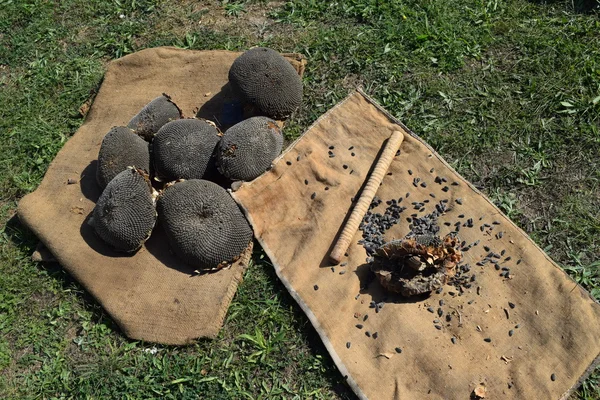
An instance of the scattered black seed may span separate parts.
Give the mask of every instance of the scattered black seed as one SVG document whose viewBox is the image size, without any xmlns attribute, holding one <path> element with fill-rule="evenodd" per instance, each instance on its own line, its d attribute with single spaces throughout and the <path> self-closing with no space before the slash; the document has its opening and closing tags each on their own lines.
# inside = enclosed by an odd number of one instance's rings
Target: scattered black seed
<svg viewBox="0 0 600 400">
<path fill-rule="evenodd" d="M 359 296 L 360 298 L 360 293 L 355 296 L 355 300 L 358 300 Z"/>
<path fill-rule="evenodd" d="M 503 249 L 500 254 L 502 256 L 507 252 L 505 251 L 507 250 Z"/>
<path fill-rule="evenodd" d="M 401 352 L 402 354 L 402 349 L 400 347 L 396 347 L 395 349 L 396 353 L 400 354 Z"/>
<path fill-rule="evenodd" d="M 431 196 L 429 197 L 436 198 L 435 194 L 431 193 L 429 195 Z"/>
<path fill-rule="evenodd" d="M 474 301 L 475 300 L 471 300 L 466 304 L 470 304 L 469 305 L 473 303 Z"/>
<path fill-rule="evenodd" d="M 520 324 L 516 324 L 518 325 L 515 325 L 515 329 L 518 329 L 520 326 Z"/>
<path fill-rule="evenodd" d="M 523 261 L 520 259 L 515 263 L 518 265 Z"/>
<path fill-rule="evenodd" d="M 462 198 L 458 198 L 455 200 L 457 204 L 461 205 L 463 204 L 462 202 Z"/>
<path fill-rule="evenodd" d="M 332 272 L 335 272 L 335 267 L 332 266 L 331 269 Z"/>
<path fill-rule="evenodd" d="M 394 174 L 392 172 L 388 172 L 387 175 L 390 176 Z"/>
<path fill-rule="evenodd" d="M 339 265 L 342 267 L 347 266 L 348 263 L 346 262 L 344 262 Z"/>
<path fill-rule="evenodd" d="M 402 151 L 398 150 L 395 155 L 396 156 L 400 155 L 402 153 L 400 152 Z"/>
<path fill-rule="evenodd" d="M 311 199 L 315 199 L 316 195 L 316 192 L 313 192 L 311 196 Z"/>
<path fill-rule="evenodd" d="M 428 307 L 427 310 L 428 311 L 431 313 L 434 313 L 435 311 L 433 307 Z"/>
<path fill-rule="evenodd" d="M 350 174 L 353 174 L 354 170 L 352 170 L 348 173 Z"/>
<path fill-rule="evenodd" d="M 433 323 L 436 324 L 440 323 L 440 320 L 439 319 L 435 319 L 434 318 Z"/>
<path fill-rule="evenodd" d="M 513 336 L 514 332 L 514 330 L 509 330 L 508 334 L 511 338 Z"/>
<path fill-rule="evenodd" d="M 372 335 L 373 339 L 377 339 L 378 335 L 378 332 L 374 332 Z"/>
<path fill-rule="evenodd" d="M 314 287 L 313 287 L 315 291 L 319 289 L 319 286 L 318 285 L 314 285 Z"/>
<path fill-rule="evenodd" d="M 437 294 L 441 294 L 443 290 L 443 287 L 441 287 L 437 289 L 436 292 Z"/>
<path fill-rule="evenodd" d="M 408 198 L 410 196 L 410 192 L 407 192 L 405 196 L 405 198 Z"/>
<path fill-rule="evenodd" d="M 371 333 L 369 331 L 365 331 L 365 335 L 368 337 L 371 337 Z"/>
<path fill-rule="evenodd" d="M 441 190 L 444 192 L 448 192 L 449 191 L 449 187 L 448 186 L 444 186 Z"/>
<path fill-rule="evenodd" d="M 438 316 L 441 317 L 443 315 L 443 311 L 442 308 L 438 308 L 437 311 Z"/>
<path fill-rule="evenodd" d="M 451 340 L 452 343 L 455 344 L 456 344 L 457 340 L 456 337 L 452 337 Z"/>
<path fill-rule="evenodd" d="M 445 303 L 443 299 L 440 299 L 439 302 L 440 307 L 444 305 Z"/>
<path fill-rule="evenodd" d="M 347 349 L 350 349 L 351 345 L 351 342 L 347 342 L 346 345 Z"/>
<path fill-rule="evenodd" d="M 446 321 L 449 322 L 453 319 L 452 318 L 451 314 L 446 314 Z"/>
<path fill-rule="evenodd" d="M 486 246 L 483 247 L 486 252 L 489 252 L 490 251 L 490 247 Z"/>
<path fill-rule="evenodd" d="M 343 168 L 344 169 L 348 169 L 348 165 L 345 165 L 344 163 Z"/>
<path fill-rule="evenodd" d="M 435 169 L 433 168 L 431 168 L 429 172 L 432 173 L 433 173 Z"/>
<path fill-rule="evenodd" d="M 500 225 L 500 222 L 498 221 L 493 221 L 492 224 L 495 225 Z"/>
<path fill-rule="evenodd" d="M 290 161 L 286 161 L 286 163 L 288 166 L 292 165 L 292 162 Z"/>
<path fill-rule="evenodd" d="M 459 216 L 458 214 L 458 218 L 463 218 L 466 216 L 464 214 L 460 214 Z"/>
<path fill-rule="evenodd" d="M 420 185 L 421 187 L 426 188 L 427 186 L 426 182 L 422 182 Z"/>
<path fill-rule="evenodd" d="M 343 275 L 347 272 L 344 270 L 343 270 L 339 272 L 339 275 Z"/>
<path fill-rule="evenodd" d="M 308 180 L 305 179 L 304 181 L 305 185 L 308 185 Z"/>
<path fill-rule="evenodd" d="M 413 175 L 413 174 L 412 170 L 409 169 L 408 171 L 409 175 Z"/>
<path fill-rule="evenodd" d="M 440 325 L 434 325 L 436 329 L 441 330 L 442 330 L 442 326 Z"/>
<path fill-rule="evenodd" d="M 502 239 L 502 238 L 504 234 L 504 232 L 500 231 L 502 232 L 498 232 L 496 235 L 497 240 L 498 239 Z"/>
<path fill-rule="evenodd" d="M 512 309 L 513 309 L 515 308 L 515 304 L 511 302 L 508 302 L 509 307 Z"/>
<path fill-rule="evenodd" d="M 363 325 L 362 324 L 358 324 L 357 323 L 356 328 L 361 329 L 363 328 Z"/>
<path fill-rule="evenodd" d="M 451 183 L 452 186 L 456 186 L 460 184 L 459 183 L 455 181 Z"/>
<path fill-rule="evenodd" d="M 299 154 L 296 159 L 298 161 L 300 161 L 301 156 Z"/>
<path fill-rule="evenodd" d="M 451 223 L 449 222 L 444 222 L 444 225 L 449 226 L 451 226 Z"/>
<path fill-rule="evenodd" d="M 329 190 L 329 188 L 327 185 L 324 189 L 325 191 Z"/>
<path fill-rule="evenodd" d="M 484 341 L 489 343 L 490 342 L 492 341 L 491 338 L 485 338 Z"/>
<path fill-rule="evenodd" d="M 510 271 L 510 268 L 506 267 L 502 267 L 502 270 L 505 271 Z"/>
<path fill-rule="evenodd" d="M 329 145 L 329 149 L 332 150 L 335 148 L 332 144 L 330 147 Z"/>
<path fill-rule="evenodd" d="M 437 176 L 436 176 L 434 180 L 435 183 L 440 184 L 442 183 L 442 181 L 441 177 Z"/>
<path fill-rule="evenodd" d="M 355 155 L 354 151 L 353 153 L 352 151 L 351 156 L 354 157 Z"/>
<path fill-rule="evenodd" d="M 556 381 L 556 374 L 554 373 L 551 374 L 551 379 L 552 381 Z"/>
<path fill-rule="evenodd" d="M 354 146 L 351 146 L 347 149 L 349 150 L 353 150 L 354 148 Z"/>
</svg>

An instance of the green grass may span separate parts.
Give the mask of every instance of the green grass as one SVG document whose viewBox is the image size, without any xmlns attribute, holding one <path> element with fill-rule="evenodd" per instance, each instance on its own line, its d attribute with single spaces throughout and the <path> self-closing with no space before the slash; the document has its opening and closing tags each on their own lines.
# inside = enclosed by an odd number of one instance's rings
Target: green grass
<svg viewBox="0 0 600 400">
<path fill-rule="evenodd" d="M 277 6 L 259 1 L 207 3 L 139 0 L 88 1 L 0 0 L 0 216 L 3 226 L 0 232 L 0 394 L 5 398 L 196 398 L 200 392 L 204 398 L 353 398 L 305 316 L 278 281 L 262 252 L 257 249 L 218 339 L 184 347 L 155 346 L 127 340 L 99 305 L 58 266 L 40 267 L 29 260 L 37 240 L 12 218 L 19 199 L 36 188 L 54 155 L 83 122 L 77 109 L 98 90 L 106 62 L 134 51 L 158 45 L 175 45 L 183 48 L 242 50 L 253 45 L 266 45 L 281 51 L 298 51 L 308 56 L 304 107 L 292 118 L 286 133 L 291 140 L 358 84 L 438 150 L 462 175 L 483 188 L 485 193 L 596 298 L 600 298 L 600 45 L 600 16 L 582 10 L 584 1 L 407 0 L 399 3 L 368 0 L 286 2 Z M 600 399 L 599 371 L 581 386 L 576 399 Z"/>
</svg>

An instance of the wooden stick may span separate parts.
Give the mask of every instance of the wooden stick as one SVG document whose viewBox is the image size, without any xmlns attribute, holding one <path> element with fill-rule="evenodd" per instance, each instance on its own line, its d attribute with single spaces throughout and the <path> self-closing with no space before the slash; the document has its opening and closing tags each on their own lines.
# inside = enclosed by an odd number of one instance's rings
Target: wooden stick
<svg viewBox="0 0 600 400">
<path fill-rule="evenodd" d="M 367 183 L 350 216 L 340 235 L 336 244 L 330 255 L 330 261 L 337 265 L 340 262 L 351 242 L 380 185 L 392 161 L 404 138 L 402 132 L 398 131 L 394 131 L 388 140 L 382 153 L 372 173 L 368 179 Z"/>
</svg>

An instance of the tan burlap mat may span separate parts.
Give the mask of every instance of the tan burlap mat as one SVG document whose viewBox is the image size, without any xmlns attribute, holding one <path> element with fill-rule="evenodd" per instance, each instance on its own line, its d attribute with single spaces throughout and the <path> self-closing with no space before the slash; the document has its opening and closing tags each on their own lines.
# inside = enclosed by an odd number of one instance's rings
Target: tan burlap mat
<svg viewBox="0 0 600 400">
<path fill-rule="evenodd" d="M 485 387 L 487 399 L 561 399 L 566 397 L 588 373 L 600 353 L 600 306 L 556 265 L 531 239 L 496 208 L 490 201 L 459 175 L 430 147 L 361 93 L 354 93 L 323 116 L 278 160 L 276 167 L 253 182 L 244 184 L 234 195 L 249 217 L 259 241 L 272 261 L 280 278 L 308 316 L 340 370 L 359 397 L 376 400 L 395 399 L 468 399 L 477 386 Z M 437 200 L 448 199 L 453 209 L 440 218 L 441 234 L 453 231 L 458 220 L 462 224 L 458 236 L 468 244 L 480 241 L 463 255 L 476 279 L 464 293 L 449 286 L 425 299 L 405 300 L 383 294 L 377 281 L 356 297 L 367 276 L 364 248 L 356 242 L 362 237 L 358 231 L 348 252 L 347 265 L 335 267 L 335 273 L 328 265 L 327 256 L 351 206 L 351 198 L 357 195 L 384 141 L 397 128 L 405 132 L 405 139 L 378 193 L 383 201 L 407 196 L 400 204 L 409 207 L 402 214 L 401 222 L 389 230 L 387 238 L 402 238 L 409 230 L 405 217 L 431 212 Z M 496 270 L 492 264 L 477 265 L 488 253 L 484 246 L 501 256 L 502 266 L 511 269 L 508 278 L 499 275 L 506 270 Z M 429 200 L 423 213 L 414 209 L 410 202 Z M 370 303 L 383 301 L 385 306 L 377 313 Z M 464 226 L 469 218 L 473 218 L 474 227 Z M 434 182 L 437 176 L 448 181 L 441 184 Z M 417 177 L 421 179 L 415 188 L 412 180 Z M 327 155 L 331 145 L 334 158 Z M 378 210 L 383 213 L 385 202 Z"/>
<path fill-rule="evenodd" d="M 158 226 L 144 247 L 132 257 L 114 252 L 96 237 L 92 229 L 86 222 L 100 194 L 95 178 L 96 159 L 102 139 L 112 126 L 124 125 L 146 104 L 163 93 L 169 94 L 187 117 L 197 114 L 226 126 L 240 116 L 235 101 L 227 84 L 229 67 L 240 53 L 221 51 L 192 51 L 173 48 L 153 48 L 126 56 L 110 63 L 99 91 L 83 125 L 65 145 L 51 164 L 39 188 L 21 200 L 18 207 L 19 218 L 35 233 L 66 270 L 76 278 L 102 305 L 129 338 L 168 344 L 186 344 L 199 337 L 214 338 L 220 329 L 227 309 L 247 266 L 252 249 L 248 249 L 240 261 L 231 268 L 216 273 L 199 276 L 170 253 L 162 230 Z M 305 62 L 300 54 L 285 55 L 301 75 Z"/>
</svg>

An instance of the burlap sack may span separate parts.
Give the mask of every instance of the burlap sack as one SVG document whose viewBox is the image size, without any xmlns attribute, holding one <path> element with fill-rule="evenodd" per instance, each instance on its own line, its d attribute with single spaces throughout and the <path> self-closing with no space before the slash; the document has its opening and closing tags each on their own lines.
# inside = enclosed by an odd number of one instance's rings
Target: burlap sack
<svg viewBox="0 0 600 400">
<path fill-rule="evenodd" d="M 214 338 L 220 329 L 227 309 L 241 279 L 252 251 L 251 246 L 232 268 L 211 274 L 197 275 L 170 252 L 162 229 L 158 226 L 144 247 L 133 256 L 125 256 L 112 250 L 96 237 L 92 229 L 86 222 L 101 192 L 95 180 L 96 159 L 102 139 L 112 126 L 124 125 L 147 103 L 162 93 L 168 93 L 187 116 L 199 115 L 217 121 L 225 127 L 242 117 L 240 103 L 232 94 L 228 84 L 228 70 L 239 53 L 224 51 L 191 51 L 172 48 L 155 48 L 141 51 L 110 62 L 101 87 L 83 125 L 65 145 L 51 164 L 40 186 L 19 202 L 18 216 L 40 239 L 66 270 L 78 280 L 102 305 L 129 338 L 168 344 L 186 344 L 200 337 Z M 289 54 L 287 58 L 301 75 L 305 62 L 301 55 Z M 67 184 L 72 179 L 77 184 Z"/>
<path fill-rule="evenodd" d="M 308 316 L 340 370 L 359 397 L 365 399 L 468 399 L 476 387 L 484 385 L 489 399 L 563 399 L 587 376 L 600 354 L 600 306 L 485 197 L 459 175 L 430 147 L 361 93 L 355 93 L 320 118 L 278 161 L 274 169 L 254 181 L 243 185 L 234 195 L 249 217 L 259 241 L 274 264 L 277 274 Z M 454 208 L 440 218 L 441 235 L 454 230 L 454 222 L 474 218 L 474 228 L 460 227 L 459 236 L 468 243 L 481 242 L 463 255 L 477 279 L 463 294 L 447 285 L 441 294 L 433 293 L 429 298 L 407 299 L 382 293 L 380 283 L 374 282 L 358 297 L 362 281 L 367 277 L 366 253 L 358 241 L 362 237 L 359 231 L 348 251 L 347 266 L 337 266 L 333 273 L 327 262 L 328 255 L 352 204 L 351 198 L 357 195 L 385 139 L 398 128 L 405 133 L 400 155 L 395 158 L 377 196 L 384 200 L 406 197 L 401 204 L 408 206 L 399 224 L 389 231 L 387 239 L 402 238 L 409 230 L 405 217 L 416 212 L 410 202 L 428 200 L 425 213 L 429 213 L 437 200 L 448 199 Z M 476 265 L 487 253 L 483 246 L 512 259 L 501 264 L 510 268 L 510 279 L 502 278 L 492 264 Z M 434 182 L 435 176 L 446 177 L 450 191 L 442 191 L 443 186 Z M 379 302 L 388 297 L 380 313 L 370 306 L 371 301 Z M 411 184 L 419 176 L 427 186 Z M 329 146 L 333 146 L 334 157 L 328 156 Z M 479 229 L 486 222 L 491 228 Z M 440 307 L 444 317 L 437 315 Z"/>
</svg>

